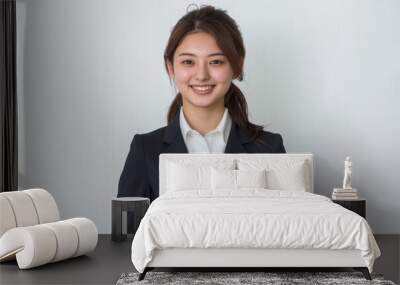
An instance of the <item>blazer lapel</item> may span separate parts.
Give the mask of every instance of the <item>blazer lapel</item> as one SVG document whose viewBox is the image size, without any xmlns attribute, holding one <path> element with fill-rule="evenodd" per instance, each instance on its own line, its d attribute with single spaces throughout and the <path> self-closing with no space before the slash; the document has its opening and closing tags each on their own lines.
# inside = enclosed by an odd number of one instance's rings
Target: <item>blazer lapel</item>
<svg viewBox="0 0 400 285">
<path fill-rule="evenodd" d="M 232 125 L 230 133 L 225 150 L 225 153 L 247 153 L 247 151 L 244 145 L 252 140 L 244 133 L 243 133 L 235 122 L 232 122 Z"/>
<path fill-rule="evenodd" d="M 180 111 L 178 111 L 174 119 L 166 128 L 163 139 L 163 148 L 162 153 L 188 153 L 181 131 L 180 127 L 179 116 Z"/>
</svg>

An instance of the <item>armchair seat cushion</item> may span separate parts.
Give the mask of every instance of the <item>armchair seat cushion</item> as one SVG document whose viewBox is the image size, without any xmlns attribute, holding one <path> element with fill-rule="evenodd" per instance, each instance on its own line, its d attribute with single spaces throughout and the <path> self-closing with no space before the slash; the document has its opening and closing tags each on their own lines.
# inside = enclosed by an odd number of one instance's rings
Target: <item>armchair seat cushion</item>
<svg viewBox="0 0 400 285">
<path fill-rule="evenodd" d="M 96 225 L 90 220 L 85 218 L 75 218 L 62 221 L 25 227 L 19 227 L 8 230 L 0 239 L 0 261 L 12 259 L 16 257 L 18 265 L 21 269 L 27 269 L 45 264 L 83 255 L 91 251 L 96 247 L 98 238 Z"/>
<path fill-rule="evenodd" d="M 78 256 L 83 255 L 95 249 L 98 238 L 98 232 L 95 224 L 90 220 L 86 218 L 76 218 L 60 221 L 60 216 L 58 207 L 53 197 L 47 190 L 37 188 L 20 191 L 13 191 L 0 193 L 0 262 L 16 259 L 20 269 L 26 269 Z"/>
</svg>

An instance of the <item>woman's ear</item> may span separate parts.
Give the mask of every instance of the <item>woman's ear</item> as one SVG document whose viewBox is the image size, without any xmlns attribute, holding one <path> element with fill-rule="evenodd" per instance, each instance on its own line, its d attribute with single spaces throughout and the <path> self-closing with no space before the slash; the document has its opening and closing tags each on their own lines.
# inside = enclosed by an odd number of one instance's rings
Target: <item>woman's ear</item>
<svg viewBox="0 0 400 285">
<path fill-rule="evenodd" d="M 169 61 L 167 61 L 167 66 L 169 77 L 172 79 L 174 79 L 174 77 L 173 64 Z"/>
</svg>

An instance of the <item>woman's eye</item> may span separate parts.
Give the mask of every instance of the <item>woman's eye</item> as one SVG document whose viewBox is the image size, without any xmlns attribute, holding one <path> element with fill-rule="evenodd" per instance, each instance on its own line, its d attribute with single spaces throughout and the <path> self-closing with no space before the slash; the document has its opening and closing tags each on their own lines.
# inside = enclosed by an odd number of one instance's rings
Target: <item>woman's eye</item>
<svg viewBox="0 0 400 285">
<path fill-rule="evenodd" d="M 192 60 L 184 60 L 183 59 L 182 64 L 186 65 L 190 65 L 194 63 L 193 62 Z"/>
<path fill-rule="evenodd" d="M 214 60 L 210 62 L 211 64 L 216 65 L 220 65 L 224 63 L 222 60 Z"/>
<path fill-rule="evenodd" d="M 194 61 L 189 59 L 185 60 L 182 60 L 181 62 L 182 64 L 187 66 L 188 65 L 194 65 Z M 210 61 L 210 64 L 213 65 L 220 65 L 224 64 L 224 61 L 222 60 L 214 60 Z"/>
</svg>

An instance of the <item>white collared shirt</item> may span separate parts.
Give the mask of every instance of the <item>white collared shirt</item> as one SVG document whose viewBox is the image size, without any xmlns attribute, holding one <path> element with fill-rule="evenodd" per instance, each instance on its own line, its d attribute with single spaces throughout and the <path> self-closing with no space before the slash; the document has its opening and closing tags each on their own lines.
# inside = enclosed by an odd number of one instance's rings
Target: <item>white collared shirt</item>
<svg viewBox="0 0 400 285">
<path fill-rule="evenodd" d="M 189 153 L 224 153 L 231 128 L 232 122 L 227 108 L 226 107 L 223 116 L 221 120 L 215 129 L 209 132 L 203 136 L 198 132 L 190 127 L 184 115 L 182 106 L 180 110 L 180 126 L 183 138 Z"/>
</svg>

